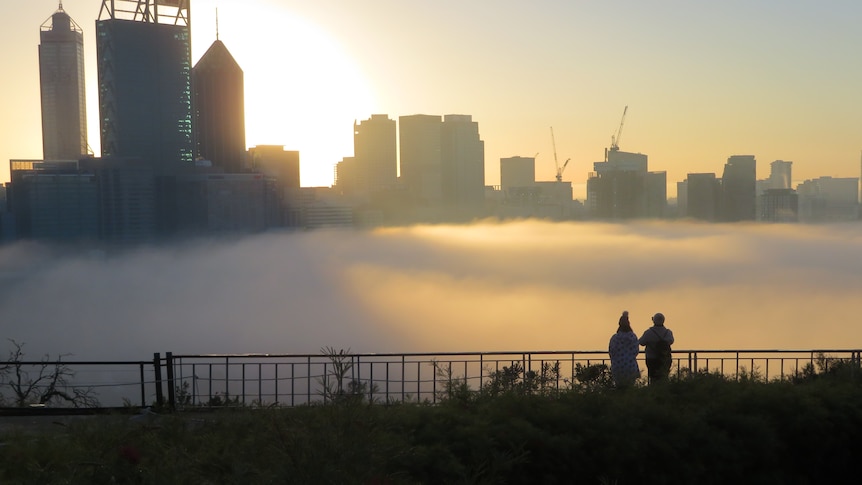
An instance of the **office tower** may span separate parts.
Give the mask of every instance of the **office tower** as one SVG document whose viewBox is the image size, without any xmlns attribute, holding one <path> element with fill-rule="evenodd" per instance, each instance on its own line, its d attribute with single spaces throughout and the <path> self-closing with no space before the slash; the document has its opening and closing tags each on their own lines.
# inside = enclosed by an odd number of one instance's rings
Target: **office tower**
<svg viewBox="0 0 862 485">
<path fill-rule="evenodd" d="M 368 119 L 354 124 L 354 159 L 352 163 L 355 168 L 353 174 L 354 194 L 366 195 L 395 187 L 397 180 L 397 153 L 396 122 L 384 114 L 374 114 Z"/>
<path fill-rule="evenodd" d="M 606 151 L 606 161 L 594 162 L 594 172 L 587 180 L 587 206 L 591 216 L 603 219 L 624 219 L 644 217 L 660 217 L 664 215 L 666 203 L 666 181 L 666 174 L 659 172 L 652 174 L 648 171 L 648 156 L 644 154 L 625 152 L 615 149 Z"/>
<path fill-rule="evenodd" d="M 248 158 L 250 162 L 252 170 L 260 172 L 266 175 L 277 179 L 277 185 L 284 189 L 295 189 L 300 187 L 300 155 L 298 151 L 289 151 L 285 150 L 283 145 L 258 145 L 248 150 Z"/>
<path fill-rule="evenodd" d="M 483 207 L 485 198 L 484 159 L 484 143 L 480 138 L 477 122 L 473 121 L 471 115 L 459 115 L 451 114 L 444 116 L 441 135 L 442 148 L 441 152 L 442 162 L 442 188 L 444 201 L 453 206 L 465 209 L 477 209 Z"/>
<path fill-rule="evenodd" d="M 189 0 L 103 0 L 96 26 L 98 65 L 101 145 L 103 157 L 137 158 L 153 166 L 157 175 L 171 174 L 194 161 L 194 154 L 191 85 L 190 22 Z"/>
<path fill-rule="evenodd" d="M 798 195 L 795 190 L 788 188 L 774 188 L 772 189 L 766 189 L 761 196 L 760 212 L 759 219 L 766 222 L 796 222 L 798 219 Z"/>
<path fill-rule="evenodd" d="M 83 41 L 83 31 L 63 9 L 61 2 L 58 10 L 41 26 L 39 52 L 43 155 L 45 160 L 77 160 L 87 153 L 85 78 Z"/>
<path fill-rule="evenodd" d="M 214 167 L 218 167 L 229 173 L 237 173 L 245 171 L 246 146 L 244 112 L 244 77 L 243 72 L 222 41 L 217 39 L 199 60 L 192 70 L 193 86 L 194 92 L 195 128 L 198 156 L 211 161 Z"/>
<path fill-rule="evenodd" d="M 792 189 L 792 163 L 794 162 L 788 161 L 776 160 L 770 163 L 771 172 L 770 172 L 768 188 L 773 189 Z"/>
<path fill-rule="evenodd" d="M 677 183 L 677 209 L 676 209 L 678 217 L 685 217 L 687 214 L 687 200 L 688 180 L 684 180 Z"/>
<path fill-rule="evenodd" d="M 722 190 L 722 209 L 721 220 L 730 222 L 747 221 L 753 221 L 756 217 L 756 161 L 754 156 L 748 155 L 737 155 L 729 157 L 724 169 L 721 182 Z"/>
<path fill-rule="evenodd" d="M 413 200 L 421 205 L 439 206 L 443 200 L 443 168 L 441 139 L 442 131 L 442 117 L 434 115 L 419 115 L 400 116 L 399 120 L 400 160 L 401 178 L 407 191 Z"/>
<path fill-rule="evenodd" d="M 526 157 L 514 156 L 516 157 L 500 158 L 500 169 L 501 189 L 504 193 L 508 192 L 511 188 L 520 187 L 531 187 L 535 185 L 535 157 Z"/>
<path fill-rule="evenodd" d="M 719 181 L 714 173 L 688 173 L 686 183 L 686 216 L 692 218 L 708 221 L 717 221 L 721 202 L 721 186 Z"/>
<path fill-rule="evenodd" d="M 798 198 L 798 208 L 799 220 L 803 222 L 815 222 L 848 221 L 858 219 L 859 178 L 834 178 L 830 176 L 825 176 L 816 179 L 804 181 L 797 186 Z"/>
<path fill-rule="evenodd" d="M 13 217 L 15 238 L 39 240 L 49 242 L 89 242 L 97 240 L 99 236 L 98 190 L 99 184 L 95 173 L 79 170 L 77 161 L 10 160 L 10 180 L 9 207 Z"/>
</svg>

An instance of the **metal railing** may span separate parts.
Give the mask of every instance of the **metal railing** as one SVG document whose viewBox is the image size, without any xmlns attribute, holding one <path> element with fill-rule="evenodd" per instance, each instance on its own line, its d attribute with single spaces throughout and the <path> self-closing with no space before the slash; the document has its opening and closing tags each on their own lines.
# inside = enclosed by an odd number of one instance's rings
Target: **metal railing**
<svg viewBox="0 0 862 485">
<path fill-rule="evenodd" d="M 351 353 L 333 352 L 313 354 L 207 354 L 192 355 L 154 354 L 152 361 L 66 361 L 60 362 L 69 373 L 64 384 L 67 389 L 88 389 L 103 407 L 129 406 L 210 407 L 230 405 L 295 406 L 326 402 L 346 396 L 361 396 L 371 402 L 436 402 L 456 384 L 473 393 L 505 377 L 529 381 L 543 390 L 564 390 L 583 383 L 585 369 L 611 365 L 606 351 L 527 351 L 414 353 Z M 693 372 L 717 373 L 727 377 L 768 381 L 792 379 L 813 369 L 822 373 L 837 361 L 854 363 L 857 368 L 862 360 L 862 350 L 825 350 L 675 350 L 671 373 L 679 376 Z M 5 374 L 0 373 L 0 393 L 6 406 L 13 405 L 10 383 L 16 368 L 34 375 L 46 362 L 1 362 L 0 369 L 8 369 Z M 645 380 L 646 368 L 641 352 L 639 362 Z M 47 362 L 50 367 L 58 362 Z"/>
<path fill-rule="evenodd" d="M 183 355 L 170 356 L 176 390 L 182 395 L 172 397 L 171 402 L 195 406 L 240 404 L 294 406 L 327 401 L 347 394 L 360 395 L 372 402 L 422 401 L 435 403 L 453 382 L 464 383 L 471 391 L 479 390 L 506 369 L 519 369 L 522 379 L 531 376 L 545 388 L 564 389 L 576 384 L 579 368 L 611 364 L 606 351 L 531 351 L 520 352 L 380 353 L 301 354 Z M 673 352 L 672 373 L 709 372 L 731 377 L 769 381 L 789 379 L 800 375 L 807 366 L 828 366 L 838 360 L 860 363 L 860 350 L 683 350 Z M 641 352 L 639 363 L 645 379 L 646 367 Z"/>
</svg>

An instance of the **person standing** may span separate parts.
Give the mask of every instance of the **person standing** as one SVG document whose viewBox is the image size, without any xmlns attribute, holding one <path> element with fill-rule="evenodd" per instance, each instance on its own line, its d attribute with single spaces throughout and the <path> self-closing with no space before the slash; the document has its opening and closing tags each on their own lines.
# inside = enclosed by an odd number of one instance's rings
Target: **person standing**
<svg viewBox="0 0 862 485">
<path fill-rule="evenodd" d="M 618 322 L 618 328 L 615 334 L 610 338 L 609 345 L 609 353 L 611 364 L 611 373 L 617 388 L 621 388 L 628 387 L 634 384 L 641 374 L 637 359 L 639 352 L 638 339 L 631 327 L 629 320 L 628 312 L 624 311 Z"/>
<path fill-rule="evenodd" d="M 652 318 L 653 326 L 645 331 L 639 340 L 639 344 L 645 347 L 646 364 L 650 383 L 667 379 L 672 362 L 671 346 L 674 342 L 673 332 L 664 326 L 665 318 L 662 313 L 656 313 Z"/>
</svg>

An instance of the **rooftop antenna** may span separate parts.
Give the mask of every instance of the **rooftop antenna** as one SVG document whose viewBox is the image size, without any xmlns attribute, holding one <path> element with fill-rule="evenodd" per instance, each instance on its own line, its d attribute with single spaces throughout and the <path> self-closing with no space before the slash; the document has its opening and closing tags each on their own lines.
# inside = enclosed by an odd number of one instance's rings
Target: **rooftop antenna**
<svg viewBox="0 0 862 485">
<path fill-rule="evenodd" d="M 219 38 L 219 25 L 218 12 L 218 8 L 216 8 L 216 14 L 215 18 L 216 24 L 216 39 L 218 42 Z"/>
</svg>

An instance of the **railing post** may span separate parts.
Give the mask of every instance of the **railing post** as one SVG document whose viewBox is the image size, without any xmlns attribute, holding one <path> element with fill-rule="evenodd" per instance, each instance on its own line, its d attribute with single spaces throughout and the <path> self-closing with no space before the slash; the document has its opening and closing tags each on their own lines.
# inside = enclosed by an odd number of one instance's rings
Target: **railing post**
<svg viewBox="0 0 862 485">
<path fill-rule="evenodd" d="M 156 402 L 157 407 L 161 407 L 163 404 L 163 391 L 162 387 L 161 366 L 161 360 L 160 353 L 154 353 L 153 361 L 155 382 Z"/>
<path fill-rule="evenodd" d="M 145 374 L 144 365 L 142 362 L 139 366 L 140 375 L 141 389 L 141 408 L 146 407 L 146 401 Z"/>
<path fill-rule="evenodd" d="M 174 373 L 172 352 L 166 352 L 166 366 L 168 389 L 168 401 L 169 409 L 175 410 L 176 406 L 175 394 Z"/>
</svg>

